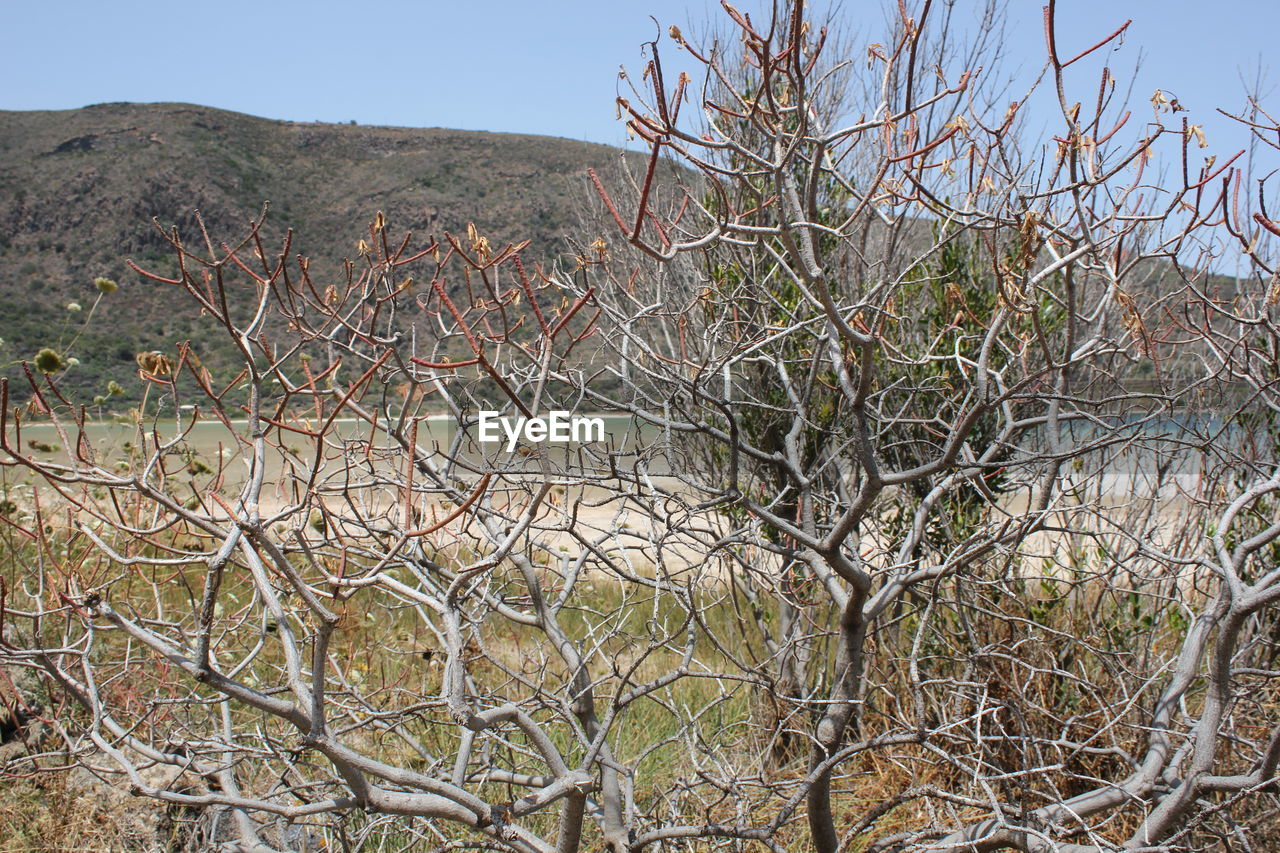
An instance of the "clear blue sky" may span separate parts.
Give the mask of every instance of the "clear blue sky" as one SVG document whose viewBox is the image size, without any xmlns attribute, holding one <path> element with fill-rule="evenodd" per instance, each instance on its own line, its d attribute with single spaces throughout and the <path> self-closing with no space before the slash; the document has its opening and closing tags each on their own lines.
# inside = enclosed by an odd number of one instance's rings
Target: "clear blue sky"
<svg viewBox="0 0 1280 853">
<path fill-rule="evenodd" d="M 109 101 L 187 101 L 275 118 L 529 132 L 620 144 L 625 134 L 613 117 L 618 66 L 639 67 L 640 43 L 655 36 L 652 13 L 665 29 L 674 22 L 687 31 L 721 11 L 713 0 L 496 0 L 341 2 L 334 0 L 227 0 L 210 4 L 138 2 L 134 0 L 0 0 L 6 34 L 0 40 L 0 109 L 62 109 Z M 1135 21 L 1115 68 L 1131 68 L 1141 54 L 1144 64 L 1134 94 L 1136 113 L 1157 86 L 1173 91 L 1198 116 L 1214 105 L 1242 103 L 1241 77 L 1271 65 L 1280 28 L 1280 4 L 1272 0 L 1061 0 L 1060 7 L 1062 53 L 1072 55 L 1132 17 Z M 1012 58 L 1031 71 L 1044 57 L 1039 0 L 1010 0 L 1008 44 Z M 861 32 L 874 32 L 882 16 L 876 0 L 846 0 L 842 14 Z M 1204 121 L 1216 150 L 1243 143 L 1245 136 L 1209 116 Z M 740 0 L 739 8 L 758 11 L 762 0 Z M 1273 102 L 1280 101 L 1280 86 L 1272 86 Z M 1078 81 L 1085 92 L 1097 81 Z M 1280 84 L 1280 66 L 1270 78 Z"/>
</svg>

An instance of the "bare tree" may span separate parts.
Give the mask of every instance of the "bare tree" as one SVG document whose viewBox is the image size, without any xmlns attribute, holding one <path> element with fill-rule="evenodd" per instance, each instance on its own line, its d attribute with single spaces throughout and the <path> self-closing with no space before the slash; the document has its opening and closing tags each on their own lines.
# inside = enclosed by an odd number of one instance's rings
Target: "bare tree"
<svg viewBox="0 0 1280 853">
<path fill-rule="evenodd" d="M 1276 736 L 1261 706 L 1248 709 L 1261 734 L 1242 739 L 1232 718 L 1248 688 L 1213 666 L 1226 667 L 1241 638 L 1232 633 L 1224 561 L 1246 562 L 1278 534 L 1269 524 L 1252 530 L 1242 551 L 1229 546 L 1241 512 L 1271 488 L 1268 467 L 1224 505 L 1216 495 L 1241 461 L 1196 396 L 1218 391 L 1221 375 L 1187 339 L 1186 305 L 1211 303 L 1173 271 L 1225 201 L 1230 159 L 1187 168 L 1196 127 L 1164 128 L 1161 98 L 1145 132 L 1121 145 L 1129 113 L 1110 101 L 1115 79 L 1105 66 L 1091 108 L 1068 96 L 1067 71 L 1123 32 L 1083 50 L 1058 51 L 1052 3 L 1045 12 L 1048 79 L 1063 128 L 1039 151 L 1019 129 L 1019 114 L 1037 93 L 1000 105 L 972 68 L 956 67 L 926 3 L 913 19 L 903 7 L 894 39 L 867 49 L 882 95 L 845 114 L 824 86 L 845 86 L 849 61 L 824 62 L 825 37 L 794 6 L 760 27 L 730 9 L 739 37 L 705 49 L 671 36 L 706 71 L 703 91 L 664 75 L 655 44 L 643 91 L 622 102 L 636 135 L 698 172 L 702 183 L 666 205 L 655 201 L 648 174 L 635 182 L 628 207 L 600 188 L 603 202 L 630 244 L 658 263 L 696 256 L 697 285 L 684 293 L 621 269 L 600 298 L 619 333 L 601 338 L 629 392 L 596 401 L 695 440 L 706 464 L 681 467 L 681 489 L 721 503 L 743 524 L 736 534 L 775 561 L 739 567 L 748 598 L 778 603 L 755 611 L 765 643 L 751 662 L 809 746 L 804 789 L 811 840 L 819 851 L 870 838 L 875 849 L 1096 849 L 1198 846 L 1225 807 L 1207 794 L 1230 797 L 1265 788 L 1275 771 Z M 863 812 L 841 816 L 834 786 L 847 767 L 903 768 L 903 778 Z M 907 802 L 931 817 L 905 832 L 879 835 L 876 823 Z M 1183 167 L 1170 181 L 1147 164 L 1164 143 Z M 1267 573 L 1239 616 L 1257 613 L 1270 602 Z"/>
<path fill-rule="evenodd" d="M 652 155 L 634 181 L 594 179 L 612 233 L 588 234 L 572 263 L 542 268 L 475 232 L 416 245 L 378 217 L 343 273 L 331 279 L 262 240 L 259 221 L 238 244 L 169 231 L 179 275 L 147 277 L 197 303 L 241 353 L 230 372 L 184 347 L 139 359 L 149 395 L 122 454 L 100 446 L 83 410 L 59 395 L 55 366 L 31 373 L 27 409 L 4 387 L 5 537 L 15 558 L 4 574 L 0 663 L 39 675 L 50 692 L 29 707 L 57 736 L 23 760 L 83 767 L 137 793 L 214 816 L 206 841 L 236 849 L 303 849 L 325 834 L 352 848 L 380 843 L 541 851 L 679 849 L 1029 850 L 1209 849 L 1221 839 L 1262 850 L 1280 740 L 1274 725 L 1275 575 L 1274 308 L 1255 299 L 1228 305 L 1208 285 L 1212 246 L 1199 236 L 1241 217 L 1228 215 L 1230 160 L 1192 169 L 1194 127 L 1165 128 L 1168 106 L 1135 134 L 1106 67 L 1085 99 L 1068 86 L 1124 29 L 1092 46 L 1059 46 L 1049 5 L 1044 73 L 1013 101 L 978 69 L 998 42 L 957 43 L 953 4 L 899 10 L 885 38 L 856 50 L 788 3 L 757 23 L 728 6 L 729 34 L 703 45 L 671 30 L 676 56 L 702 73 L 670 75 L 656 41 L 623 112 Z M 609 434 L 554 444 L 555 411 L 570 419 L 611 414 Z M 1057 133 L 1037 145 L 1022 116 L 1044 97 L 1057 106 Z M 33 419 L 56 430 L 63 457 L 32 449 Z M 1204 401 L 1243 399 L 1229 426 Z M 1248 234 L 1259 281 L 1274 268 Z M 1157 172 L 1161 149 L 1180 168 Z"/>
</svg>

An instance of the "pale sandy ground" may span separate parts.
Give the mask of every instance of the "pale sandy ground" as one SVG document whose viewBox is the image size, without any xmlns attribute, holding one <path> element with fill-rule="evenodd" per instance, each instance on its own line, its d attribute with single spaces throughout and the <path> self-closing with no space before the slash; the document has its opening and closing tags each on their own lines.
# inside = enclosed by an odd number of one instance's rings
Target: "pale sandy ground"
<svg viewBox="0 0 1280 853">
<path fill-rule="evenodd" d="M 529 538 L 537 540 L 544 554 L 577 556 L 583 545 L 565 529 L 570 523 L 581 537 L 598 544 L 600 550 L 623 556 L 629 568 L 649 574 L 660 556 L 664 573 L 675 575 L 693 574 L 709 579 L 724 578 L 723 555 L 714 553 L 711 543 L 729 530 L 730 521 L 715 509 L 684 514 L 677 502 L 651 498 L 648 505 L 660 508 L 656 518 L 640 500 L 610 500 L 611 494 L 603 488 L 556 489 L 536 516 Z M 1098 544 L 1106 541 L 1114 551 L 1127 552 L 1138 542 L 1170 549 L 1187 525 L 1187 516 L 1194 506 L 1185 494 L 1167 488 L 1157 497 L 1137 484 L 1111 482 L 1112 491 L 1098 496 L 1096 486 L 1090 495 L 1059 495 L 1044 519 L 1044 529 L 1027 536 L 1017 548 L 1025 558 L 1022 570 L 1030 574 L 1058 575 L 1088 557 L 1090 571 L 1107 571 L 1115 566 L 1097 565 Z M 889 568 L 896 545 L 869 530 L 857 547 L 873 568 Z M 996 525 L 1005 519 L 1019 521 L 1027 512 L 1028 496 L 1024 493 L 1007 495 L 988 512 Z M 516 520 L 527 505 L 528 494 L 515 490 L 495 494 L 491 505 Z M 430 536 L 433 542 L 442 546 L 471 529 L 465 514 Z M 453 504 L 428 506 L 426 525 L 451 513 Z M 1147 573 L 1160 567 L 1134 563 L 1126 569 Z M 661 485 L 673 489 L 679 484 L 669 479 Z M 767 563 L 770 558 L 757 554 L 754 559 Z M 1192 482 L 1180 485 L 1191 491 Z"/>
<path fill-rule="evenodd" d="M 711 543 L 728 528 L 729 521 L 715 509 L 689 513 L 679 501 L 657 497 L 621 501 L 605 487 L 557 486 L 538 512 L 529 537 L 537 541 L 541 558 L 553 563 L 576 556 L 584 546 L 566 528 L 625 562 L 631 570 L 649 574 L 660 559 L 664 573 L 723 576 L 722 555 L 709 555 Z M 1163 489 L 1152 504 L 1151 490 L 1133 476 L 1106 472 L 1081 484 L 1090 497 L 1076 497 L 1068 492 L 1055 498 L 1056 514 L 1046 520 L 1052 527 L 1068 526 L 1077 531 L 1105 535 L 1115 543 L 1132 534 L 1163 548 L 1172 544 L 1192 504 L 1186 497 L 1200 487 L 1195 476 L 1182 474 Z M 366 517 L 389 516 L 404 530 L 404 500 L 391 486 L 374 490 L 348 490 L 334 477 L 323 485 L 323 505 L 335 516 L 351 516 L 353 504 Z M 1031 535 L 1018 549 L 1031 559 L 1022 564 L 1027 571 L 1054 574 L 1076 561 L 1084 537 L 1047 529 Z M 486 498 L 490 506 L 517 523 L 539 478 L 527 475 L 495 482 Z M 445 548 L 457 540 L 476 542 L 474 523 L 466 513 L 425 537 L 433 547 Z M 273 470 L 273 482 L 266 484 L 259 504 L 263 517 L 276 516 L 290 507 L 291 486 Z M 455 505 L 418 495 L 411 523 L 416 527 L 429 527 L 455 510 Z M 888 568 L 893 544 L 870 532 L 864 535 L 858 549 L 875 567 Z M 1006 494 L 990 512 L 993 519 L 1020 517 L 1027 509 L 1027 493 Z M 321 538 L 310 526 L 311 508 L 277 520 L 288 527 L 301 526 L 312 539 Z M 20 508 L 29 504 L 29 487 L 9 491 Z M 655 486 L 681 493 L 675 478 L 655 478 Z M 395 473 L 385 463 L 369 465 L 373 475 Z M 236 490 L 225 486 L 219 491 L 225 501 L 233 502 Z M 1093 504 L 1091 509 L 1079 508 L 1081 502 Z M 235 462 L 228 475 L 235 476 Z M 194 481 L 208 483 L 208 476 Z"/>
</svg>

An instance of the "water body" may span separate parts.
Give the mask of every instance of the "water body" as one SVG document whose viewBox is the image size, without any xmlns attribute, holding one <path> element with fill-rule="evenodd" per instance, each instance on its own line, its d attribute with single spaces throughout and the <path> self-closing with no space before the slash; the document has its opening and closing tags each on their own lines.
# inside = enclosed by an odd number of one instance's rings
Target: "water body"
<svg viewBox="0 0 1280 853">
<path fill-rule="evenodd" d="M 451 458 L 473 469 L 519 474 L 606 474 L 612 469 L 631 471 L 638 466 L 654 476 L 665 476 L 683 467 L 675 443 L 659 427 L 639 424 L 628 415 L 597 414 L 605 426 L 603 441 L 557 444 L 520 441 L 511 452 L 505 434 L 498 442 L 481 443 L 474 422 L 460 442 L 457 423 L 451 416 L 437 415 L 419 421 L 418 444 L 443 465 Z M 222 490 L 242 484 L 252 456 L 248 421 L 201 420 L 197 422 L 169 420 L 149 423 L 144 431 L 128 423 L 89 422 L 82 431 L 67 425 L 65 437 L 47 421 L 22 425 L 20 439 L 23 452 L 41 462 L 66 463 L 69 444 L 81 442 L 102 467 L 112 469 L 143 449 L 145 456 L 166 445 L 166 469 L 208 486 L 220 472 Z M 1195 491 L 1216 444 L 1235 444 L 1241 437 L 1240 429 L 1205 419 L 1186 424 L 1160 418 L 1135 427 L 1131 434 L 1134 444 L 1096 451 L 1065 467 L 1064 476 L 1078 487 L 1101 484 L 1104 493 L 1145 492 L 1159 480 L 1161 489 Z M 268 479 L 285 480 L 288 469 L 299 475 L 318 465 L 326 479 L 340 475 L 350 463 L 368 464 L 368 473 L 391 473 L 402 468 L 405 451 L 382 429 L 371 429 L 367 422 L 343 418 L 335 422 L 327 442 L 317 457 L 315 440 L 300 432 L 271 427 L 267 451 Z M 1063 430 L 1066 445 L 1086 444 L 1100 437 L 1096 428 Z M 1165 442 L 1163 454 L 1153 453 L 1148 442 L 1154 438 Z M 317 424 L 304 421 L 294 426 L 312 430 Z M 13 422 L 9 422 L 9 440 L 14 442 Z M 1042 443 L 1033 440 L 1025 451 Z"/>
<path fill-rule="evenodd" d="M 196 422 L 171 420 L 148 423 L 144 429 L 129 423 L 87 422 L 82 430 L 65 424 L 62 433 L 50 422 L 23 423 L 19 433 L 9 424 L 8 438 L 28 456 L 41 462 L 67 463 L 75 447 L 84 447 L 84 455 L 110 471 L 131 458 L 141 460 L 163 447 L 168 471 L 193 475 L 204 483 L 220 472 L 223 488 L 242 484 L 252 458 L 251 432 L 247 420 L 223 422 L 204 419 Z M 508 452 L 509 440 L 499 429 L 500 441 L 480 443 L 475 424 L 459 440 L 457 423 L 451 416 L 434 416 L 418 421 L 417 444 L 442 464 L 452 457 L 482 470 L 535 473 L 545 470 L 539 459 L 549 461 L 552 471 L 608 470 L 611 462 L 625 467 L 639 455 L 654 456 L 652 442 L 658 430 L 638 427 L 628 415 L 591 415 L 603 420 L 603 441 L 557 443 L 520 441 Z M 382 428 L 374 429 L 366 422 L 353 419 L 336 420 L 318 453 L 316 440 L 300 430 L 316 429 L 316 421 L 289 424 L 297 429 L 270 427 L 266 460 L 268 480 L 282 478 L 289 468 L 299 475 L 317 464 L 329 476 L 336 467 L 360 461 L 367 462 L 375 473 L 399 468 L 405 454 L 401 445 Z"/>
</svg>

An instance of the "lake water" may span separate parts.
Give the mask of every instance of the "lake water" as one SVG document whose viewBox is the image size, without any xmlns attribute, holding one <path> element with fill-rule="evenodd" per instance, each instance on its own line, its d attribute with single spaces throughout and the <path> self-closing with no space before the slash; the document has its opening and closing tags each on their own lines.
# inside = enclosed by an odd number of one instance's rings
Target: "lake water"
<svg viewBox="0 0 1280 853">
<path fill-rule="evenodd" d="M 547 462 L 554 473 L 607 472 L 613 466 L 627 470 L 641 457 L 647 472 L 661 477 L 682 466 L 678 459 L 665 453 L 662 430 L 648 426 L 639 429 L 628 415 L 591 415 L 603 421 L 605 437 L 602 442 L 533 445 L 522 441 L 514 453 L 507 453 L 507 437 L 499 430 L 500 442 L 480 444 L 473 425 L 456 458 L 482 469 L 518 473 L 539 473 Z M 1104 458 L 1097 455 L 1085 458 L 1081 466 L 1066 465 L 1064 475 L 1081 483 L 1101 481 L 1104 493 L 1144 492 L 1158 475 L 1167 488 L 1193 491 L 1202 476 L 1202 455 L 1188 450 L 1173 470 L 1157 473 L 1155 456 L 1136 446 L 1132 452 Z M 239 485 L 248 470 L 250 436 L 247 421 L 232 421 L 229 426 L 215 420 L 202 420 L 192 425 L 188 420 L 185 438 L 169 450 L 170 470 L 181 471 L 184 465 L 199 471 L 194 459 L 211 469 L 223 468 L 223 488 Z M 329 444 L 320 456 L 325 477 L 345 476 L 344 468 L 352 459 L 364 461 L 370 473 L 399 471 L 405 454 L 383 430 L 371 430 L 367 423 L 350 419 L 337 421 Z M 83 441 L 105 468 L 127 458 L 134 447 L 145 446 L 148 450 L 175 439 L 180 432 L 175 420 L 148 425 L 144 436 L 135 425 L 103 422 L 87 423 Z M 315 462 L 315 443 L 305 434 L 272 428 L 269 440 L 295 453 L 291 464 L 281 453 L 268 448 L 268 478 L 282 478 L 287 464 L 302 473 Z M 23 424 L 20 439 L 24 452 L 42 461 L 57 462 L 67 460 L 66 441 L 50 423 Z M 443 462 L 457 435 L 457 424 L 451 416 L 434 416 L 419 422 L 418 445 L 438 454 L 437 461 Z M 74 443 L 80 439 L 72 426 L 65 437 Z M 544 451 L 535 457 L 530 451 L 533 446 Z M 1168 423 L 1148 435 L 1167 431 Z M 15 434 L 10 421 L 8 432 L 11 442 Z M 205 473 L 201 483 L 213 479 Z"/>
<path fill-rule="evenodd" d="M 44 462 L 65 462 L 68 458 L 67 446 L 83 442 L 91 456 L 108 469 L 140 448 L 150 453 L 158 446 L 170 445 L 166 455 L 174 460 L 170 469 L 177 470 L 186 465 L 198 472 L 197 461 L 213 470 L 224 464 L 224 485 L 235 486 L 243 480 L 251 454 L 251 437 L 247 421 L 231 421 L 229 426 L 213 419 L 194 422 L 165 421 L 148 424 L 144 431 L 128 423 L 89 422 L 82 432 L 72 425 L 64 425 L 65 436 L 48 421 L 21 425 L 20 444 L 25 454 Z M 610 454 L 617 461 L 636 458 L 637 453 L 651 454 L 655 429 L 637 429 L 631 417 L 618 415 L 591 415 L 603 421 L 603 441 L 530 444 L 521 438 L 514 452 L 508 452 L 508 437 L 498 425 L 496 442 L 479 443 L 474 425 L 458 446 L 457 458 L 510 472 L 541 470 L 529 453 L 531 447 L 544 448 L 546 458 L 561 467 L 607 470 Z M 336 421 L 321 456 L 323 467 L 331 469 L 354 458 L 367 460 L 375 470 L 397 465 L 404 459 L 403 449 L 382 429 L 373 430 L 363 420 L 343 419 Z M 433 416 L 418 422 L 418 445 L 436 454 L 439 462 L 455 450 L 458 426 L 451 416 Z M 315 440 L 301 432 L 271 428 L 267 440 L 293 453 L 298 471 L 315 462 Z M 280 477 L 287 463 L 283 454 L 269 446 L 267 452 L 268 478 Z M 295 425 L 309 430 L 317 424 L 305 421 Z M 15 440 L 15 432 L 10 422 L 8 439 Z"/>
</svg>

